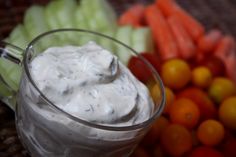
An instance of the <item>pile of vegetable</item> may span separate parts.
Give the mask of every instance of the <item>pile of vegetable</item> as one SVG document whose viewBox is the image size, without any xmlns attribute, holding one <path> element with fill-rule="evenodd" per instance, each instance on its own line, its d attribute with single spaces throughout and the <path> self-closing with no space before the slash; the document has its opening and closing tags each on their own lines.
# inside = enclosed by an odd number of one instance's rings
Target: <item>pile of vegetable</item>
<svg viewBox="0 0 236 157">
<path fill-rule="evenodd" d="M 25 49 L 28 43 L 37 36 L 52 29 L 69 28 L 73 28 L 90 30 L 101 33 L 119 40 L 136 50 L 137 52 L 152 51 L 153 47 L 152 38 L 150 29 L 146 27 L 135 28 L 131 26 L 121 26 L 117 24 L 117 16 L 114 10 L 106 0 L 82 0 L 78 2 L 75 0 L 52 0 L 46 6 L 34 5 L 27 9 L 22 23 L 18 24 L 12 31 L 9 36 L 5 41 L 15 45 L 23 49 Z M 21 72 L 21 68 L 19 65 L 12 63 L 5 59 L 0 58 L 0 74 L 4 80 L 0 80 L 0 96 L 9 98 L 10 99 L 15 97 L 14 95 L 19 86 Z M 60 34 L 62 35 L 53 36 L 51 40 L 41 41 L 37 48 L 39 50 L 43 50 L 55 44 L 59 46 L 70 41 L 79 45 L 85 44 L 89 39 L 79 37 L 71 33 L 70 35 Z M 119 56 L 123 63 L 127 64 L 130 57 L 130 55 L 126 53 L 123 47 L 115 45 L 112 41 L 106 40 L 100 39 L 93 39 L 99 44 Z M 20 59 L 22 59 L 23 52 L 14 50 L 10 47 L 6 47 L 12 55 Z M 9 102 L 7 100 L 4 102 L 10 105 L 15 102 Z M 4 82 L 8 85 L 6 86 L 3 82 Z M 10 107 L 14 109 L 11 105 Z"/>
<path fill-rule="evenodd" d="M 157 0 L 152 4 L 145 6 L 138 4 L 133 6 L 128 10 L 122 14 L 118 20 L 120 25 L 132 25 L 134 28 L 147 27 L 151 28 L 155 49 L 152 53 L 148 52 L 141 53 L 142 56 L 148 60 L 159 73 L 165 85 L 166 101 L 166 105 L 162 114 L 155 122 L 146 136 L 135 151 L 132 157 L 160 157 L 173 156 L 196 157 L 236 157 L 236 106 L 236 58 L 235 41 L 232 36 L 223 34 L 220 30 L 216 28 L 206 31 L 203 25 L 183 9 L 173 0 Z M 147 71 L 137 57 L 132 57 L 129 61 L 128 66 L 135 76 L 148 85 L 154 100 L 160 99 L 160 90 L 157 84 L 153 83 L 149 76 L 144 75 Z"/>
<path fill-rule="evenodd" d="M 75 0 L 59 0 L 52 1 L 46 6 L 32 6 L 26 12 L 23 23 L 16 26 L 9 36 L 6 40 L 11 43 L 23 48 L 36 36 L 46 31 L 59 28 L 78 28 L 96 31 L 120 40 L 134 49 L 150 62 L 159 73 L 165 85 L 166 103 L 163 113 L 154 123 L 147 135 L 133 153 L 133 157 L 160 157 L 173 156 L 196 157 L 236 157 L 236 151 L 236 58 L 235 39 L 230 35 L 222 33 L 218 28 L 212 28 L 212 30 L 205 30 L 204 26 L 182 8 L 173 0 L 158 0 L 147 6 L 140 4 L 136 4 L 132 6 L 119 17 L 116 16 L 115 12 L 106 0 L 81 0 L 78 5 Z M 160 95 L 159 87 L 152 81 L 148 75 L 147 70 L 138 57 L 128 55 L 121 47 L 116 47 L 110 42 L 97 40 L 98 43 L 112 51 L 125 63 L 136 77 L 147 85 L 154 100 L 158 99 Z M 12 93 L 18 89 L 20 75 L 21 71 L 19 66 L 0 58 L 0 73 L 4 80 L 11 87 L 9 88 L 0 81 L 0 96 L 12 96 Z M 59 36 L 51 41 L 63 44 L 64 38 Z M 46 42 L 41 44 L 42 49 L 49 46 L 54 43 Z M 79 44 L 85 41 L 69 35 L 69 39 L 76 39 Z M 12 55 L 21 56 L 21 52 L 17 52 Z"/>
</svg>

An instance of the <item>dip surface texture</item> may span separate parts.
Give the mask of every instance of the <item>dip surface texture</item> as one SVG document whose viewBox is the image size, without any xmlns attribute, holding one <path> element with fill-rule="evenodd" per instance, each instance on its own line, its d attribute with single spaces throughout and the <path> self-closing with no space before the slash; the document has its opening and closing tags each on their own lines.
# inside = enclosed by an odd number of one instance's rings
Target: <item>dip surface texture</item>
<svg viewBox="0 0 236 157">
<path fill-rule="evenodd" d="M 99 124 L 102 124 L 112 126 L 129 126 L 140 123 L 148 119 L 152 114 L 154 105 L 147 89 L 141 82 L 137 80 L 127 68 L 110 52 L 104 49 L 93 42 L 89 42 L 85 45 L 80 47 L 73 46 L 57 47 L 49 48 L 38 56 L 31 62 L 30 71 L 32 77 L 35 83 L 45 96 L 54 104 L 66 112 L 81 119 Z"/>
</svg>

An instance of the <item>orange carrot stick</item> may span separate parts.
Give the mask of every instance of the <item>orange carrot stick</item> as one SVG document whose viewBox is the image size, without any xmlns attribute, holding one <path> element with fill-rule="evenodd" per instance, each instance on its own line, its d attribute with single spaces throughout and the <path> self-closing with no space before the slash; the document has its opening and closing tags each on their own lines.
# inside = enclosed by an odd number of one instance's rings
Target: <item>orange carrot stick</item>
<svg viewBox="0 0 236 157">
<path fill-rule="evenodd" d="M 222 37 L 222 35 L 221 31 L 217 29 L 214 29 L 212 30 L 205 35 L 200 38 L 199 37 L 198 44 L 198 48 L 204 53 L 208 53 L 213 52 L 216 47 L 217 46 L 219 42 Z"/>
<path fill-rule="evenodd" d="M 231 52 L 235 49 L 235 45 L 234 41 L 235 42 L 233 37 L 228 35 L 227 35 L 223 37 L 219 42 L 214 53 L 217 56 L 223 59 L 232 53 L 234 52 Z"/>
<path fill-rule="evenodd" d="M 174 14 L 175 11 L 178 6 L 175 2 L 176 1 L 170 0 L 156 0 L 156 4 L 158 7 L 166 17 L 168 17 Z"/>
<path fill-rule="evenodd" d="M 182 58 L 186 59 L 190 59 L 194 57 L 196 53 L 196 48 L 191 38 L 187 33 L 182 24 L 177 17 L 173 15 L 174 16 L 170 16 L 167 20 L 173 34 L 175 38 L 179 51 L 180 54 Z"/>
<path fill-rule="evenodd" d="M 145 11 L 145 16 L 147 24 L 149 25 L 151 30 L 153 34 L 154 40 L 158 47 L 160 51 L 160 54 L 163 60 L 164 60 L 177 57 L 179 56 L 177 46 L 168 24 L 166 20 L 162 14 L 159 10 L 155 5 L 151 5 L 147 7 Z"/>
<path fill-rule="evenodd" d="M 156 4 L 165 15 L 168 16 L 174 15 L 178 17 L 178 18 L 181 22 L 187 31 L 194 41 L 197 41 L 199 37 L 201 37 L 204 33 L 205 30 L 204 29 L 203 25 L 199 22 L 193 17 L 179 6 L 175 1 L 171 0 L 156 0 Z"/>
<path fill-rule="evenodd" d="M 145 8 L 144 5 L 140 4 L 136 4 L 131 7 L 125 12 L 121 15 L 118 21 L 118 24 L 123 25 L 131 25 L 135 27 L 138 27 L 142 25 L 144 16 L 144 12 Z"/>
<path fill-rule="evenodd" d="M 229 78 L 231 78 L 236 84 L 236 69 L 235 71 L 236 63 L 236 47 L 234 38 L 232 36 L 226 35 L 228 36 L 223 37 L 220 41 L 217 47 L 215 53 L 214 51 L 214 55 L 218 56 L 220 58 L 224 61 L 226 68 L 226 72 Z"/>
</svg>

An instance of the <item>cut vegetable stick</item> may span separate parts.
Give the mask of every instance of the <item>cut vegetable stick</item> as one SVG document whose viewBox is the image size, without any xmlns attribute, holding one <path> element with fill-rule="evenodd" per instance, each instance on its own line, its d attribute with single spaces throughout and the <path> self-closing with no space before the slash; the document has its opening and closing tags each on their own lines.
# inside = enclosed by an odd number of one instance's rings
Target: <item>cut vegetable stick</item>
<svg viewBox="0 0 236 157">
<path fill-rule="evenodd" d="M 36 36 L 49 30 L 49 28 L 46 22 L 45 17 L 44 10 L 45 8 L 41 6 L 37 5 L 33 5 L 28 9 L 27 10 L 24 17 L 24 25 L 26 30 L 28 34 L 29 39 L 31 40 L 36 37 Z"/>
<path fill-rule="evenodd" d="M 123 27 L 118 27 L 117 31 L 115 35 L 115 38 L 120 41 L 124 43 L 128 46 L 131 46 L 131 36 L 133 32 L 133 27 L 129 26 L 121 26 Z M 125 47 L 118 44 L 115 44 L 115 49 L 114 53 L 118 56 L 121 62 L 126 65 L 128 64 L 129 60 L 130 59 L 132 55 L 131 53 L 127 51 L 127 47 L 126 49 Z"/>
<path fill-rule="evenodd" d="M 53 11 L 56 13 L 57 19 L 54 20 L 58 20 L 58 22 L 60 26 L 60 28 L 75 28 L 76 25 L 75 20 L 71 20 L 71 18 L 74 18 L 76 9 L 77 8 L 77 4 L 76 0 L 57 0 L 56 9 Z"/>
<path fill-rule="evenodd" d="M 105 49 L 109 50 L 110 52 L 114 52 L 115 50 L 115 44 L 110 39 L 101 37 L 97 42 Z M 107 30 L 101 33 L 110 37 L 114 37 L 115 33 L 113 31 Z"/>
<path fill-rule="evenodd" d="M 164 15 L 165 16 L 167 17 L 173 15 L 177 7 L 180 7 L 174 2 L 176 1 L 170 0 L 156 0 L 156 4 L 157 6 L 161 11 Z"/>
<path fill-rule="evenodd" d="M 83 12 L 79 6 L 78 6 L 75 12 L 75 18 L 76 28 L 83 29 L 87 29 L 85 28 L 89 29 L 88 26 L 88 22 L 83 13 Z"/>
<path fill-rule="evenodd" d="M 45 20 L 47 24 L 50 29 L 59 29 L 60 27 L 59 21 L 57 20 L 57 16 L 55 11 L 57 7 L 58 3 L 57 1 L 50 1 L 48 5 L 45 8 Z"/>
<path fill-rule="evenodd" d="M 234 38 L 232 36 L 226 35 L 228 36 L 223 37 L 220 41 L 214 53 L 214 55 L 218 56 L 220 58 L 224 61 L 226 68 L 226 72 L 229 78 L 231 78 L 236 84 L 236 69 L 235 71 L 236 63 L 236 47 Z"/>
<path fill-rule="evenodd" d="M 179 52 L 182 58 L 186 59 L 190 59 L 194 57 L 196 53 L 196 48 L 191 38 L 188 34 L 184 28 L 182 24 L 178 19 L 176 16 L 170 16 L 167 20 L 173 34 L 176 41 Z"/>
<path fill-rule="evenodd" d="M 121 25 L 131 25 L 135 27 L 139 27 L 141 26 L 143 21 L 144 13 L 145 8 L 144 5 L 140 4 L 136 4 L 131 7 L 125 12 L 121 15 L 118 21 L 118 24 Z"/>
<path fill-rule="evenodd" d="M 107 0 L 80 0 L 80 5 L 81 11 L 82 11 L 84 16 L 87 21 L 88 25 L 88 28 L 86 29 L 97 31 L 113 30 L 113 31 L 116 30 L 117 26 L 117 17 L 115 11 Z"/>
<path fill-rule="evenodd" d="M 160 50 L 160 54 L 163 60 L 164 60 L 177 57 L 179 56 L 177 46 L 175 41 L 168 24 L 164 17 L 157 7 L 155 5 L 151 5 L 147 7 L 145 11 L 145 16 L 147 23 L 150 27 L 153 34 L 154 40 Z"/>
<path fill-rule="evenodd" d="M 198 44 L 198 48 L 204 53 L 208 53 L 213 52 L 216 47 L 217 46 L 219 42 L 222 37 L 222 35 L 221 31 L 217 29 L 214 29 L 212 30 L 205 35 L 200 38 L 199 37 Z"/>
<path fill-rule="evenodd" d="M 232 50 L 236 49 L 235 48 L 234 38 L 232 36 L 226 35 L 228 36 L 224 36 L 219 42 L 219 44 L 218 44 L 214 53 L 215 55 L 223 59 L 227 56 L 231 54 L 232 52 L 233 54 Z"/>
<path fill-rule="evenodd" d="M 154 48 L 153 43 L 152 34 L 149 28 L 147 27 L 143 27 L 141 28 L 137 28 L 133 30 L 131 38 L 131 47 L 139 53 L 142 52 L 154 52 Z"/>
<path fill-rule="evenodd" d="M 10 61 L 6 59 L 2 58 L 0 58 L 0 73 L 2 78 L 6 83 L 12 90 L 17 91 L 19 89 L 19 85 L 21 76 L 22 68 L 20 65 L 13 63 Z"/>
<path fill-rule="evenodd" d="M 204 29 L 203 25 L 199 22 L 193 17 L 179 6 L 175 1 L 171 0 L 156 0 L 156 4 L 161 11 L 167 16 L 176 15 L 178 18 L 182 23 L 185 28 L 194 41 L 196 41 L 203 35 L 205 30 Z"/>
</svg>

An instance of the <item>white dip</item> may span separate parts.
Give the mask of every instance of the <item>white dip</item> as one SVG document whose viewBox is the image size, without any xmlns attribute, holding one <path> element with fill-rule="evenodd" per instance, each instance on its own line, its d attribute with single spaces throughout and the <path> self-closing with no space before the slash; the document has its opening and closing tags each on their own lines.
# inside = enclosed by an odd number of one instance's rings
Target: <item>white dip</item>
<svg viewBox="0 0 236 157">
<path fill-rule="evenodd" d="M 139 123 L 148 119 L 150 116 L 153 109 L 153 104 L 146 87 L 134 77 L 128 69 L 112 54 L 108 51 L 97 45 L 93 42 L 90 42 L 81 47 L 70 46 L 60 47 L 53 47 L 48 49 L 33 60 L 31 64 L 30 72 L 35 83 L 45 96 L 57 106 L 68 113 L 79 118 L 92 122 L 110 125 L 131 125 Z"/>
<path fill-rule="evenodd" d="M 62 47 L 53 47 L 48 49 L 34 58 L 29 67 L 30 73 L 33 80 L 42 93 L 53 103 L 59 108 L 73 116 L 93 123 L 111 126 L 131 126 L 135 124 L 141 123 L 149 118 L 152 114 L 154 105 L 145 86 L 134 77 L 131 73 L 113 54 L 97 45 L 93 42 L 91 42 L 81 47 L 70 46 Z M 113 130 L 98 128 L 84 124 L 62 113 L 49 104 L 38 92 L 30 82 L 25 72 L 23 74 L 18 97 L 17 114 L 17 127 L 19 135 L 30 152 L 36 157 L 119 157 L 128 156 L 147 131 L 147 127 L 135 129 L 119 130 Z"/>
</svg>

